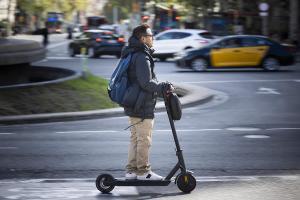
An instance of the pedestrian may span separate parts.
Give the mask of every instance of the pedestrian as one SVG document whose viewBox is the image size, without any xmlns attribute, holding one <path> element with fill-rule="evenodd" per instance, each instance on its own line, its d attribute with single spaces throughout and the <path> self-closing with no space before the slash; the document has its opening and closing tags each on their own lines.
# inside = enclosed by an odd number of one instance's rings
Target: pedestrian
<svg viewBox="0 0 300 200">
<path fill-rule="evenodd" d="M 72 33 L 73 33 L 73 29 L 72 25 L 69 25 L 67 28 L 68 35 L 67 39 L 72 39 L 73 38 Z"/>
<path fill-rule="evenodd" d="M 48 30 L 47 22 L 45 22 L 45 26 L 42 31 L 43 39 L 43 44 L 45 48 L 47 46 L 49 42 L 48 39 L 48 33 L 49 35 Z"/>
<path fill-rule="evenodd" d="M 125 114 L 129 117 L 130 130 L 131 130 L 130 142 L 128 154 L 128 163 L 126 167 L 126 173 L 125 178 L 128 179 L 151 180 L 163 180 L 162 176 L 158 175 L 151 171 L 151 166 L 149 162 L 149 152 L 152 141 L 152 133 L 154 122 L 154 113 L 157 97 L 162 95 L 165 87 L 167 83 L 157 81 L 154 71 L 154 62 L 152 57 L 153 49 L 152 50 L 153 42 L 153 36 L 151 28 L 146 24 L 135 27 L 129 39 L 128 44 L 122 51 L 122 57 L 126 56 L 130 53 L 133 53 L 130 65 L 127 71 L 129 82 L 139 85 L 135 89 L 144 94 L 139 96 L 136 102 L 143 102 L 139 108 L 139 109 L 128 107 L 124 107 Z M 169 83 L 168 83 L 169 91 L 174 89 Z"/>
</svg>

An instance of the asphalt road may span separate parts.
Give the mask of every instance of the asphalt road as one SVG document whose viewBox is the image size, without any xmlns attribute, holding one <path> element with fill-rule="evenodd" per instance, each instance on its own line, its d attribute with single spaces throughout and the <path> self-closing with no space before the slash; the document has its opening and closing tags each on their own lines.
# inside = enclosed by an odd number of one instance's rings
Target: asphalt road
<svg viewBox="0 0 300 200">
<path fill-rule="evenodd" d="M 0 196 L 4 199 L 82 199 L 84 194 L 85 199 L 165 199 L 300 199 L 300 193 L 300 133 L 300 74 L 299 65 L 290 66 L 279 72 L 270 73 L 257 70 L 232 70 L 212 71 L 197 73 L 176 68 L 173 63 L 169 61 L 156 63 L 156 70 L 159 80 L 198 85 L 219 91 L 211 102 L 183 110 L 183 118 L 175 124 L 177 128 L 187 167 L 193 171 L 199 182 L 195 192 L 189 195 L 182 195 L 175 186 L 155 188 L 137 187 L 118 188 L 110 195 L 99 195 L 92 182 L 97 175 L 106 171 L 116 176 L 123 176 L 126 163 L 127 150 L 129 137 L 129 131 L 123 131 L 128 125 L 126 117 L 67 122 L 22 125 L 0 126 Z M 156 113 L 151 159 L 153 171 L 165 176 L 176 163 L 174 147 L 166 113 Z M 82 69 L 83 58 L 67 58 L 66 42 L 48 48 L 48 59 L 35 64 L 47 66 L 61 66 L 78 70 Z M 117 60 L 113 56 L 99 59 L 87 59 L 90 71 L 105 78 L 109 77 Z"/>
</svg>

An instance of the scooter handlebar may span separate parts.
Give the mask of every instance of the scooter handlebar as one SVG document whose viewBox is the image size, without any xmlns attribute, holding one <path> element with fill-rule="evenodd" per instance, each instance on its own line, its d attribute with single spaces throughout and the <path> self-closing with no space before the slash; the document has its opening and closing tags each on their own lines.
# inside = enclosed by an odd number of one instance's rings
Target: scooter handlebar
<svg viewBox="0 0 300 200">
<path fill-rule="evenodd" d="M 163 85 L 163 96 L 167 95 L 165 96 L 167 96 L 171 93 L 174 92 L 174 88 L 172 84 L 169 82 L 164 82 Z"/>
</svg>

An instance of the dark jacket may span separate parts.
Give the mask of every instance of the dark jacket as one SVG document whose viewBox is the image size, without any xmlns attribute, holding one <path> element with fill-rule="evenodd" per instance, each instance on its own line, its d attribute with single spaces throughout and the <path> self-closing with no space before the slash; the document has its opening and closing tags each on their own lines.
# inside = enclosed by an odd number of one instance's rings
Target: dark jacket
<svg viewBox="0 0 300 200">
<path fill-rule="evenodd" d="M 129 44 L 123 49 L 122 53 L 122 57 L 126 57 L 129 53 L 133 53 L 131 61 L 127 72 L 128 74 L 128 79 L 132 85 L 134 85 L 133 89 L 138 95 L 136 102 L 134 107 L 124 107 L 125 114 L 131 117 L 137 117 L 145 119 L 150 119 L 154 118 L 154 113 L 156 102 L 157 96 L 162 96 L 163 83 L 158 83 L 156 76 L 154 72 L 154 62 L 152 56 L 153 50 L 151 49 L 134 37 L 129 38 Z"/>
</svg>

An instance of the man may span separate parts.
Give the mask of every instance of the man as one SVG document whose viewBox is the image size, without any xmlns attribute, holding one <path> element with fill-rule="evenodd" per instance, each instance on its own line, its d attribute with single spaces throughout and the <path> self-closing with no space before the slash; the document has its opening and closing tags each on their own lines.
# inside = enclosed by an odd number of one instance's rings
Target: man
<svg viewBox="0 0 300 200">
<path fill-rule="evenodd" d="M 154 62 L 152 56 L 153 51 L 151 48 L 153 45 L 153 37 L 151 29 L 147 24 L 144 24 L 136 27 L 133 31 L 132 35 L 129 39 L 129 44 L 122 50 L 122 57 L 124 57 L 131 53 L 132 57 L 127 73 L 128 73 L 128 78 L 130 82 L 138 85 L 137 89 L 139 93 L 145 94 L 140 96 L 137 101 L 141 102 L 139 108 L 139 109 L 128 107 L 124 107 L 125 113 L 129 117 L 129 121 L 131 129 L 131 133 L 128 157 L 128 163 L 126 167 L 127 172 L 125 176 L 128 179 L 151 180 L 161 180 L 164 178 L 151 171 L 151 167 L 149 161 L 149 152 L 152 141 L 152 131 L 154 123 L 154 113 L 157 96 L 162 96 L 162 91 L 163 93 L 165 83 L 159 83 L 154 72 Z M 143 100 L 139 99 L 142 96 Z"/>
<path fill-rule="evenodd" d="M 49 32 L 48 31 L 48 24 L 49 23 L 45 22 L 45 26 L 42 30 L 43 40 L 43 44 L 46 49 L 46 45 L 47 46 L 49 42 L 48 37 Z"/>
</svg>

